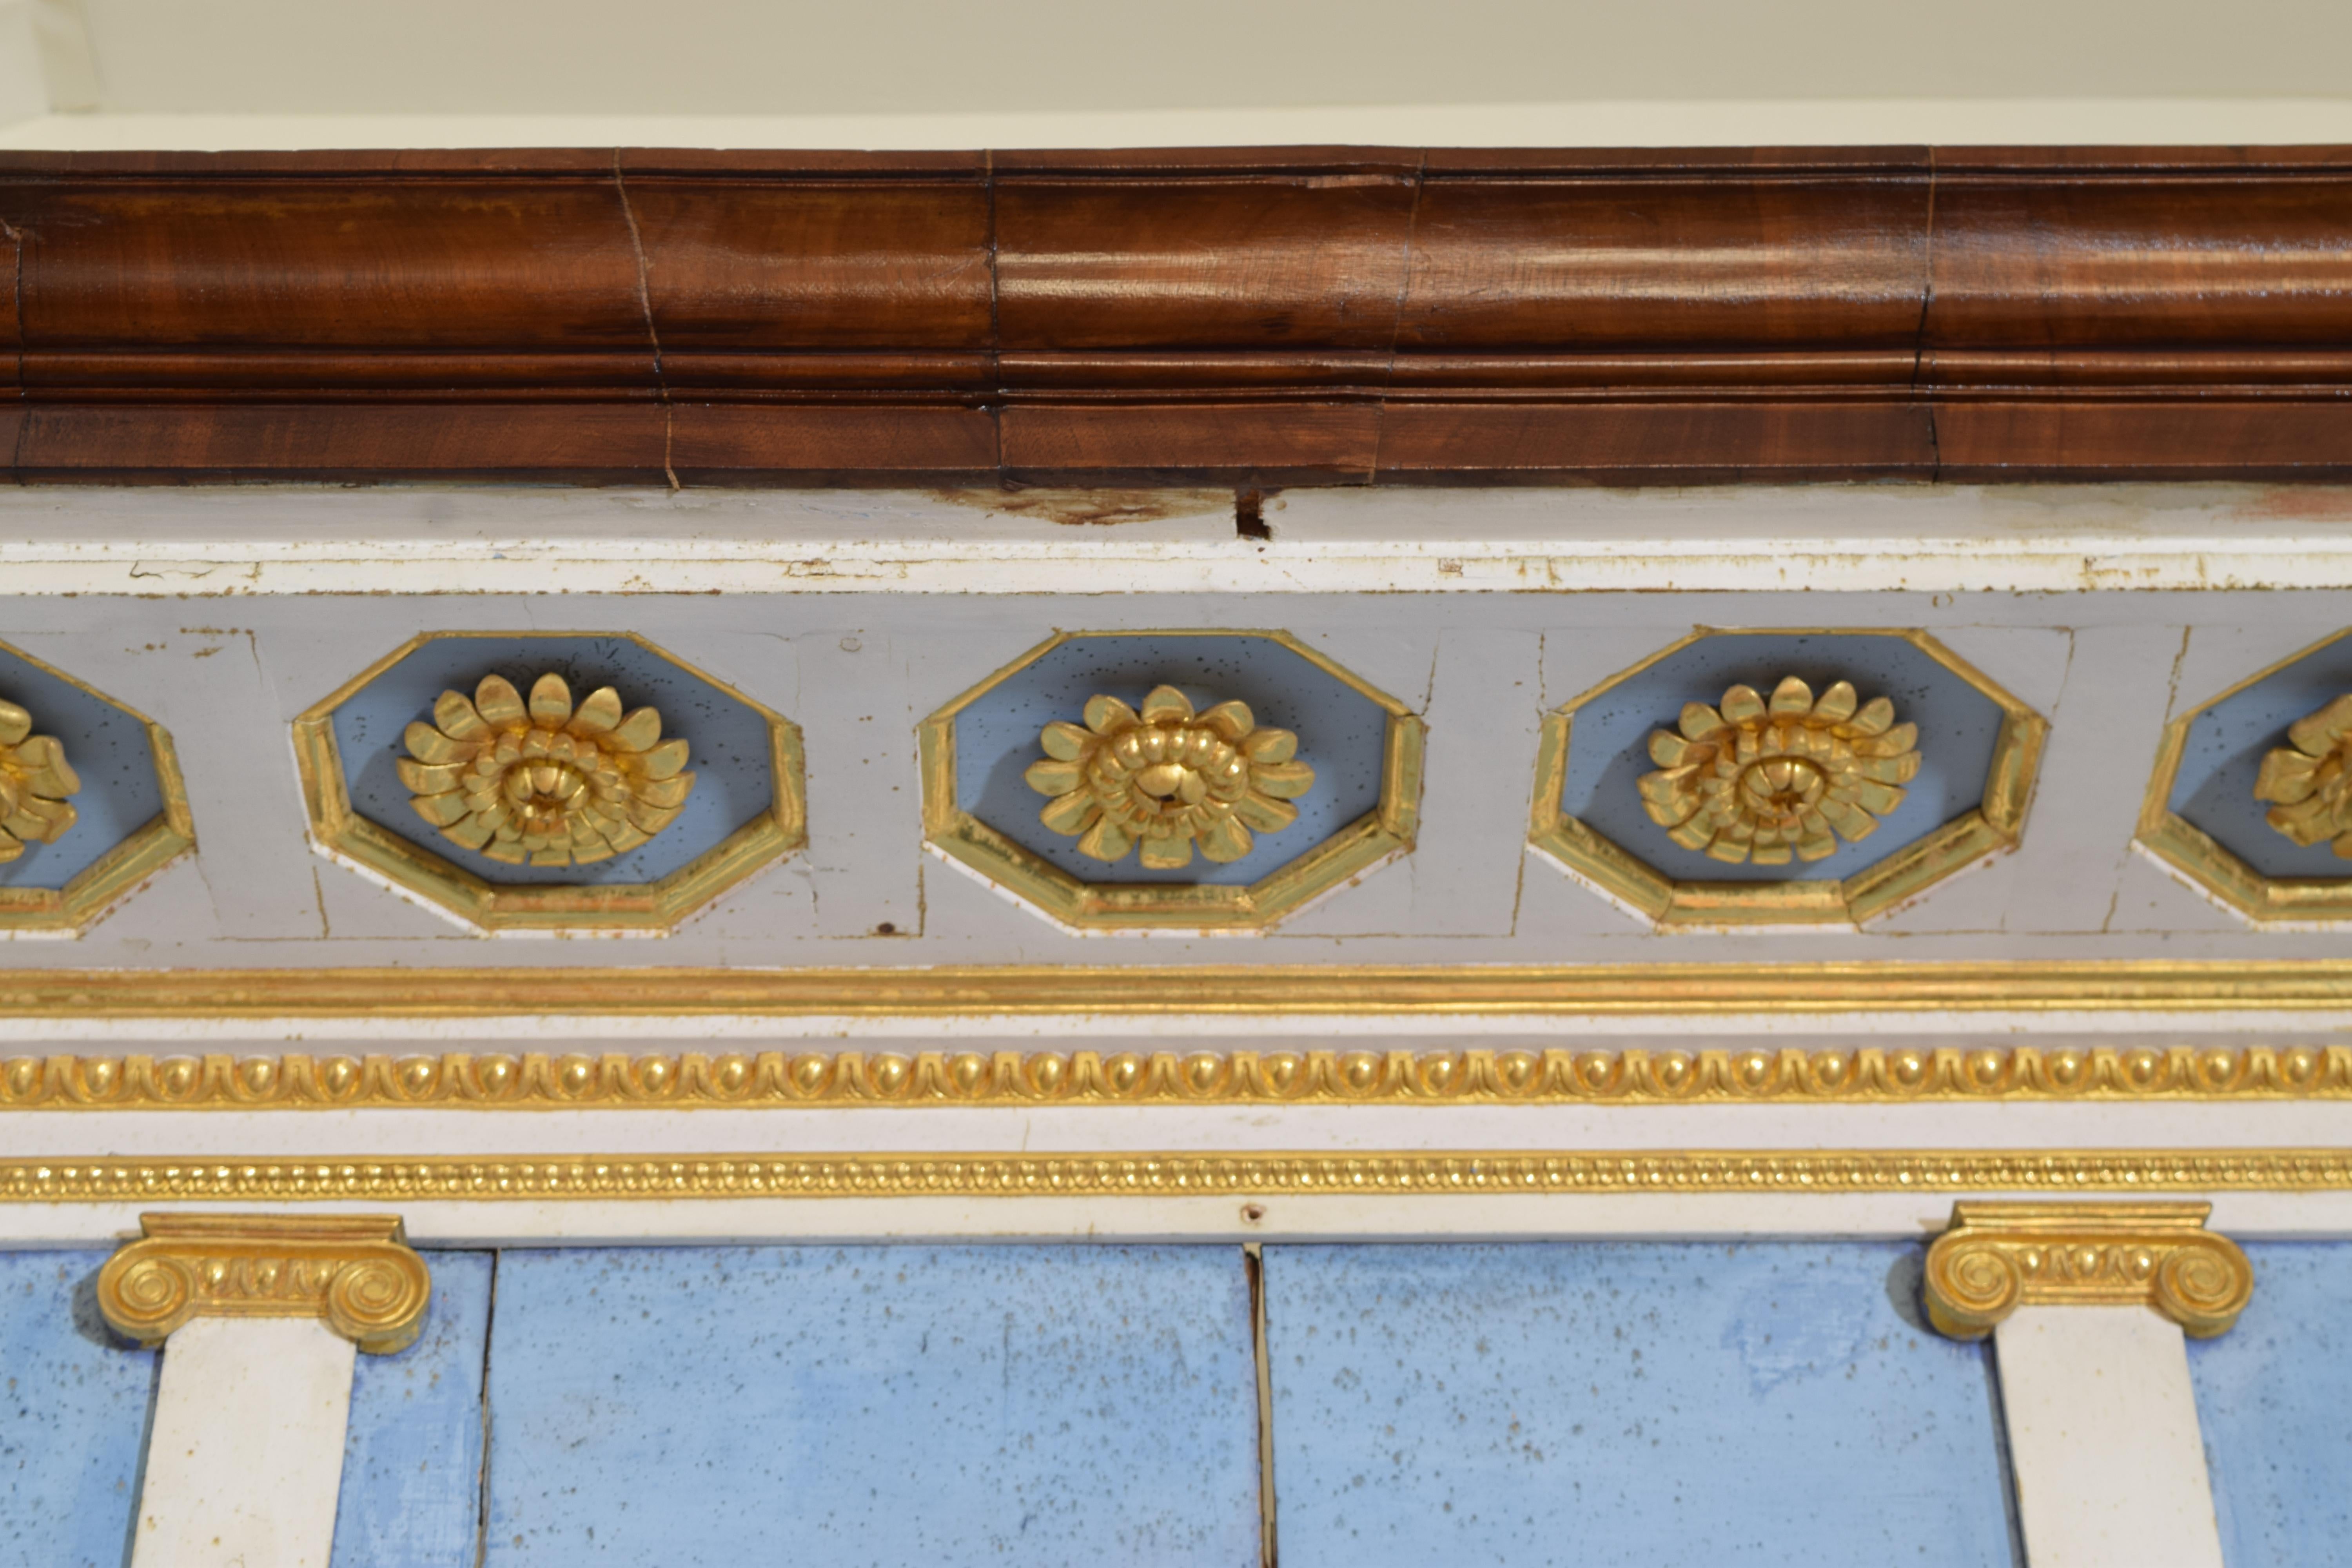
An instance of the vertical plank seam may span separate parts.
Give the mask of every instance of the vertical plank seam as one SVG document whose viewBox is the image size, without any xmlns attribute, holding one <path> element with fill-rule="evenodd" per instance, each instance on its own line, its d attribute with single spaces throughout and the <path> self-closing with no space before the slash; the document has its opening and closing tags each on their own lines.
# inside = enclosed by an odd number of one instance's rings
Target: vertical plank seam
<svg viewBox="0 0 2352 1568">
<path fill-rule="evenodd" d="M 996 477 L 1000 486 L 1004 485 L 1006 469 L 1003 416 L 1007 398 L 1002 367 L 1001 286 L 998 186 L 993 163 L 993 150 L 983 152 L 983 177 L 986 195 L 989 304 L 990 310 L 987 382 L 992 393 L 988 413 Z"/>
<path fill-rule="evenodd" d="M 1257 1405 L 1258 1488 L 1261 1552 L 1260 1568 L 1277 1568 L 1278 1541 L 1275 1482 L 1272 1395 L 1263 1245 L 1246 1241 L 1242 1247 L 1248 1289 Z"/>
<path fill-rule="evenodd" d="M 16 341 L 15 356 L 16 399 L 22 414 L 11 447 L 9 477 L 21 485 L 22 460 L 30 426 L 30 408 L 26 384 L 23 277 L 26 234 L 11 223 L 0 219 L 0 232 L 4 232 L 12 247 L 12 295 Z"/>
<path fill-rule="evenodd" d="M 1935 264 L 1936 209 L 1939 169 L 1934 146 L 1927 148 L 1927 212 L 1924 229 L 1921 306 L 1915 339 L 1914 391 L 1919 394 L 1925 408 L 1929 443 L 1929 483 L 1941 479 L 1939 408 L 1934 386 L 1923 384 L 1934 293 L 1933 268 Z"/>
<path fill-rule="evenodd" d="M 503 1251 L 495 1248 L 490 1251 L 490 1275 L 485 1315 L 479 1408 L 480 1456 L 478 1467 L 476 1550 L 472 1568 L 485 1568 L 491 1502 L 491 1441 L 492 1415 L 490 1395 L 491 1347 L 494 1341 L 499 1273 Z"/>
<path fill-rule="evenodd" d="M 1386 416 L 1394 389 L 1395 372 L 1399 357 L 1403 313 L 1410 297 L 1411 275 L 1418 242 L 1418 222 L 1426 184 L 1428 149 L 1421 149 L 1412 179 L 1412 193 L 1403 246 L 1399 283 L 1392 304 L 1391 341 L 1376 403 L 1374 433 L 1370 467 L 1363 481 L 1368 485 L 1378 485 L 1384 453 Z"/>
<path fill-rule="evenodd" d="M 654 312 L 651 308 L 647 261 L 638 224 L 626 189 L 623 163 L 623 150 L 615 148 L 612 161 L 616 194 L 629 235 L 635 264 L 638 300 L 651 351 L 656 394 L 663 416 L 663 469 L 671 492 L 682 489 L 673 464 L 674 417 Z"/>
</svg>

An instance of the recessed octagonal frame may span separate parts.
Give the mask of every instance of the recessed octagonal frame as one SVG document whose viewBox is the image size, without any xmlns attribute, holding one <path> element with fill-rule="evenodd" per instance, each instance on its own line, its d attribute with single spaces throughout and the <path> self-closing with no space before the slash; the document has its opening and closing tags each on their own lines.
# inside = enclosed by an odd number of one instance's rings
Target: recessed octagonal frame
<svg viewBox="0 0 2352 1568">
<path fill-rule="evenodd" d="M 1894 908 L 1990 854 L 2014 847 L 2019 840 L 2048 725 L 2040 715 L 1928 633 L 1910 628 L 1701 627 L 1544 715 L 1530 822 L 1530 843 L 1601 891 L 1647 916 L 1663 930 L 1824 923 L 1858 924 Z M 1978 806 L 1845 879 L 1744 882 L 1675 879 L 1663 873 L 1562 810 L 1574 712 L 1684 648 L 1717 636 L 1893 637 L 1909 642 L 1995 704 L 2003 714 Z"/>
<path fill-rule="evenodd" d="M 793 721 L 641 636 L 630 633 L 566 631 L 453 630 L 418 633 L 299 714 L 293 726 L 294 748 L 314 846 L 329 857 L 431 902 L 485 932 L 507 931 L 562 931 L 607 933 L 665 932 L 758 870 L 787 856 L 806 843 L 804 771 L 801 731 Z M 354 812 L 332 723 L 335 711 L 382 675 L 427 644 L 448 639 L 502 638 L 557 641 L 586 637 L 630 642 L 743 705 L 762 718 L 768 729 L 772 796 L 770 808 L 684 866 L 649 883 L 499 885 Z"/>
<path fill-rule="evenodd" d="M 1147 629 L 1059 632 L 975 685 L 922 721 L 919 728 L 925 837 L 930 847 L 1073 931 L 1257 931 L 1413 846 L 1417 830 L 1425 726 L 1402 703 L 1285 631 L 1228 628 Z M 1263 640 L 1307 660 L 1378 706 L 1387 716 L 1378 805 L 1371 810 L 1250 885 L 1241 886 L 1171 883 L 1089 883 L 1081 881 L 964 811 L 958 801 L 955 725 L 958 716 L 979 698 L 1059 647 L 1080 639 L 1194 637 Z"/>
<path fill-rule="evenodd" d="M 2136 838 L 2143 847 L 2226 907 L 2256 922 L 2339 922 L 2352 921 L 2352 862 L 2344 879 L 2274 878 L 2260 872 L 2203 831 L 2171 811 L 2169 805 L 2194 720 L 2242 691 L 2352 636 L 2349 628 L 2329 636 L 2253 673 L 2169 722 L 2165 729 L 2141 812 Z"/>
<path fill-rule="evenodd" d="M 160 811 L 57 889 L 0 886 L 0 935 L 79 935 L 161 869 L 195 847 L 194 830 L 187 794 L 172 738 L 163 728 L 140 711 L 61 669 L 10 644 L 0 642 L 0 649 L 136 721 L 145 730 L 162 805 Z"/>
</svg>

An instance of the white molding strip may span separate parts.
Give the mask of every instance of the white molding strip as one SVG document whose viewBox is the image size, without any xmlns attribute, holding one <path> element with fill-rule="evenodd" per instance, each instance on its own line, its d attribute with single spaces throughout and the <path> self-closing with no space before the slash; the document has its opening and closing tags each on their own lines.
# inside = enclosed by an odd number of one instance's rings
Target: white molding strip
<svg viewBox="0 0 2352 1568">
<path fill-rule="evenodd" d="M 692 491 L 285 487 L 194 489 L 24 489 L 0 492 L 0 584 L 15 595 L 206 597 L 288 595 L 868 594 L 966 595 L 1900 591 L 1935 594 L 2352 588 L 2352 489 L 2217 485 L 2000 488 L 1842 485 L 1644 490 L 1297 490 L 1265 503 L 1271 539 L 1239 537 L 1228 492 Z"/>
<path fill-rule="evenodd" d="M 1224 1197 L 693 1199 L 667 1201 L 403 1201 L 299 1205 L 115 1203 L 0 1205 L 0 1250 L 98 1247 L 138 1233 L 140 1214 L 165 1206 L 186 1212 L 352 1214 L 398 1209 L 415 1248 L 920 1242 L 971 1244 L 1068 1242 L 1146 1245 L 1158 1243 L 1661 1240 L 1704 1242 L 1770 1239 L 1922 1241 L 1946 1227 L 1952 1194 L 1772 1194 L 1373 1195 Z M 2352 1240 L 2352 1194 L 2213 1194 L 2213 1226 L 2243 1240 Z M 1989 1199 L 2049 1199 L 2047 1191 L 1968 1194 Z"/>
</svg>

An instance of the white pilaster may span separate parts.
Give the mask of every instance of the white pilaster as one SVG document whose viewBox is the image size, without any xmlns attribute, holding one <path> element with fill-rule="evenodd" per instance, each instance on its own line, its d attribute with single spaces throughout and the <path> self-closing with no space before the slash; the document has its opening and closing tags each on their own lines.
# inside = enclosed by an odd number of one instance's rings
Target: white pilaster
<svg viewBox="0 0 2352 1568">
<path fill-rule="evenodd" d="M 130 1568 L 328 1568 L 341 1476 L 356 1346 L 315 1319 L 202 1317 L 177 1328 L 166 1342 Z"/>
<path fill-rule="evenodd" d="M 2181 1328 L 2145 1305 L 2021 1306 L 1994 1329 L 1997 1360 L 2027 1560 L 2032 1568 L 2224 1568 Z"/>
</svg>

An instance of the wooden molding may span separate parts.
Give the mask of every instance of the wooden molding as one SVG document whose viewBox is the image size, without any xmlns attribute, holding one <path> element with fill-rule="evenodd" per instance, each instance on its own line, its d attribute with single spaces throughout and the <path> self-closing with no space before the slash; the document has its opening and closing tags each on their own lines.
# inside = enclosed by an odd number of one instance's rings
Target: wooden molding
<svg viewBox="0 0 2352 1568">
<path fill-rule="evenodd" d="M 683 484 L 1671 482 L 1809 479 L 2352 478 L 2352 149 L 1535 152 L 1285 149 L 985 154 L 643 152 L 0 154 L 0 238 L 16 286 L 0 289 L 7 449 L 18 480 L 497 479 Z"/>
</svg>

